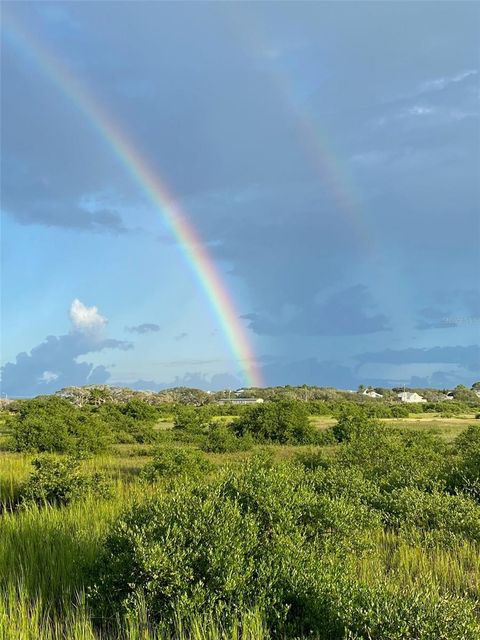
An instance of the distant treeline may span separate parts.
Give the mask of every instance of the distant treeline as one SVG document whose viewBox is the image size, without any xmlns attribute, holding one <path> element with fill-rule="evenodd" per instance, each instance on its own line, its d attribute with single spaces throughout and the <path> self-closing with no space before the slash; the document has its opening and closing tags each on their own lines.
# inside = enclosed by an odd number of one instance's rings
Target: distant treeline
<svg viewBox="0 0 480 640">
<path fill-rule="evenodd" d="M 391 404 L 383 402 L 357 403 L 350 401 L 307 401 L 280 399 L 252 405 L 224 404 L 212 403 L 200 406 L 177 403 L 153 405 L 136 397 L 125 402 L 104 402 L 98 405 L 87 404 L 76 406 L 66 399 L 55 396 L 43 396 L 29 400 L 19 401 L 10 406 L 4 429 L 8 436 L 11 449 L 16 451 L 93 453 L 103 450 L 111 444 L 153 444 L 166 437 L 175 442 L 183 442 L 185 433 L 194 438 L 199 446 L 218 448 L 222 446 L 233 448 L 250 446 L 248 439 L 252 437 L 255 442 L 276 440 L 282 443 L 322 444 L 324 436 L 310 425 L 309 416 L 320 415 L 340 419 L 344 416 L 358 416 L 364 418 L 401 418 L 413 413 L 438 413 L 445 416 L 476 412 L 470 404 L 453 401 L 438 403 L 408 404 Z M 228 417 L 233 418 L 233 434 L 243 440 L 233 442 L 228 434 L 219 427 L 229 421 Z M 168 434 L 160 428 L 162 422 L 173 422 L 173 428 Z M 277 424 L 284 424 L 285 434 L 278 438 Z M 219 440 L 229 442 L 218 446 Z"/>
</svg>

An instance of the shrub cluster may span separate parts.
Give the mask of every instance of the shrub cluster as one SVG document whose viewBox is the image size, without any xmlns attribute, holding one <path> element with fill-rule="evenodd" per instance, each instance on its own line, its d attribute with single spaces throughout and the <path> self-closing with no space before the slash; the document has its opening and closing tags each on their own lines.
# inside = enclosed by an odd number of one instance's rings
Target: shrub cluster
<svg viewBox="0 0 480 640">
<path fill-rule="evenodd" d="M 248 434 L 257 442 L 267 442 L 283 444 L 309 444 L 318 442 L 318 433 L 309 420 L 308 410 L 304 403 L 297 401 L 282 400 L 277 402 L 271 402 L 256 406 L 250 407 L 238 418 L 232 423 L 232 427 L 237 435 L 242 437 Z"/>
<path fill-rule="evenodd" d="M 152 428 L 159 415 L 156 408 L 138 399 L 133 399 L 124 404 L 103 404 L 97 407 L 87 406 L 79 408 L 62 398 L 51 396 L 37 398 L 19 403 L 18 411 L 7 421 L 10 434 L 14 451 L 72 453 L 95 453 L 101 451 L 110 443 L 150 443 L 155 441 L 156 433 Z"/>
<path fill-rule="evenodd" d="M 73 500 L 81 498 L 89 494 L 104 498 L 110 496 L 110 487 L 105 477 L 100 472 L 86 472 L 81 469 L 81 462 L 78 458 L 70 457 L 60 458 L 47 455 L 33 459 L 32 463 L 35 470 L 21 489 L 20 496 L 23 506 L 33 503 L 41 505 L 48 504 L 58 506 L 66 505 Z"/>
<path fill-rule="evenodd" d="M 238 451 L 246 451 L 252 449 L 254 442 L 253 438 L 249 432 L 240 437 L 236 435 L 234 430 L 229 426 L 223 423 L 212 423 L 209 428 L 205 442 L 202 445 L 202 449 L 207 452 L 214 453 L 226 453 Z"/>
<path fill-rule="evenodd" d="M 79 410 L 65 399 L 54 397 L 41 397 L 22 402 L 17 413 L 9 421 L 9 426 L 12 436 L 13 449 L 17 451 L 46 452 L 57 452 L 61 453 L 74 452 L 96 452 L 102 450 L 112 439 L 111 428 L 101 418 L 87 410 Z"/>
<path fill-rule="evenodd" d="M 178 448 L 161 448 L 155 452 L 153 460 L 145 465 L 142 471 L 142 478 L 148 482 L 152 482 L 162 479 L 170 479 L 177 476 L 202 477 L 211 472 L 212 466 L 208 459 L 198 451 Z"/>
<path fill-rule="evenodd" d="M 273 637 L 366 638 L 381 640 L 415 638 L 426 640 L 474 640 L 480 631 L 473 603 L 443 592 L 434 586 L 402 585 L 386 577 L 365 583 L 355 572 L 350 558 L 365 551 L 388 517 L 390 526 L 401 529 L 407 521 L 411 531 L 455 532 L 459 539 L 475 539 L 478 526 L 478 506 L 469 498 L 428 493 L 412 488 L 384 492 L 355 465 L 348 467 L 336 463 L 309 469 L 294 463 L 275 464 L 257 458 L 237 470 L 228 470 L 212 480 L 176 483 L 171 490 L 127 511 L 112 528 L 93 572 L 91 603 L 101 614 L 113 616 L 135 611 L 140 596 L 149 620 L 173 624 L 177 616 L 187 619 L 201 612 L 226 625 L 242 611 L 260 610 Z"/>
</svg>

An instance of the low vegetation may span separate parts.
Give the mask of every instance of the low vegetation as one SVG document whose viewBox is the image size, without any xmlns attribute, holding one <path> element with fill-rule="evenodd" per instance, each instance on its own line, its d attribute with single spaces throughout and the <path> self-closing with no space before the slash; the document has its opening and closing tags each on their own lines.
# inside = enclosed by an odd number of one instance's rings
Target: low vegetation
<svg viewBox="0 0 480 640">
<path fill-rule="evenodd" d="M 224 406 L 174 404 L 168 410 L 134 396 L 120 402 L 90 393 L 91 401 L 78 406 L 65 398 L 43 398 L 22 402 L 7 416 L 1 441 L 0 514 L 0 638 L 30 640 L 177 640 L 196 639 L 289 640 L 309 638 L 320 640 L 477 640 L 480 636 L 480 426 L 470 408 L 471 422 L 452 440 L 442 438 L 440 431 L 450 418 L 438 416 L 437 432 L 404 427 L 407 416 L 381 418 L 366 405 L 339 401 L 322 424 L 312 417 L 312 403 L 288 398 L 227 412 Z"/>
</svg>

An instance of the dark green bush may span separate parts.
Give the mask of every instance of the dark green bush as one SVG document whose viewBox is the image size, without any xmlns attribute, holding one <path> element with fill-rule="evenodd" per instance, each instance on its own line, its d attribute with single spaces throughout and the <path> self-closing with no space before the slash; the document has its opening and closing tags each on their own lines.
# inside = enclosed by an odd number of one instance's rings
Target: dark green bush
<svg viewBox="0 0 480 640">
<path fill-rule="evenodd" d="M 270 462 L 255 459 L 237 471 L 230 470 L 211 483 L 195 482 L 174 485 L 172 493 L 159 496 L 124 513 L 109 534 L 93 573 L 90 603 L 103 615 L 115 615 L 134 610 L 140 593 L 149 619 L 173 625 L 176 616 L 188 617 L 199 612 L 209 615 L 220 624 L 226 624 L 244 610 L 260 609 L 273 638 L 309 637 L 335 639 L 404 640 L 414 638 L 425 640 L 476 640 L 479 629 L 472 602 L 417 585 L 403 586 L 390 577 L 364 584 L 346 558 L 359 549 L 359 541 L 370 538 L 379 525 L 378 514 L 365 504 L 378 494 L 369 482 L 363 479 L 359 470 L 344 471 L 339 467 L 311 472 L 295 464 L 274 465 Z"/>
<path fill-rule="evenodd" d="M 238 436 L 249 434 L 258 442 L 270 442 L 284 444 L 308 444 L 315 443 L 318 437 L 316 430 L 309 421 L 309 415 L 306 406 L 302 402 L 284 400 L 251 407 L 241 416 L 232 423 L 232 427 Z"/>
<path fill-rule="evenodd" d="M 342 434 L 346 433 L 346 440 L 339 452 L 338 459 L 343 465 L 359 467 L 366 478 L 376 483 L 382 491 L 386 491 L 405 486 L 414 486 L 424 489 L 429 489 L 443 483 L 448 472 L 449 460 L 446 445 L 435 435 L 431 433 L 387 428 L 375 423 L 356 418 L 352 421 L 342 424 Z"/>
<path fill-rule="evenodd" d="M 62 458 L 44 456 L 33 459 L 32 464 L 35 469 L 21 490 L 20 497 L 23 504 L 35 503 L 40 505 L 47 504 L 58 506 L 65 505 L 88 494 L 104 498 L 110 495 L 109 485 L 105 477 L 98 472 L 90 473 L 82 470 L 80 460 L 72 457 Z"/>
<path fill-rule="evenodd" d="M 373 585 L 364 585 L 353 579 L 336 581 L 329 599 L 333 617 L 337 617 L 339 627 L 343 627 L 344 631 L 341 636 L 326 635 L 320 637 L 333 638 L 341 637 L 350 640 L 477 640 L 480 636 L 480 627 L 473 602 L 447 593 L 441 593 L 435 586 L 425 587 L 418 585 L 398 585 L 386 579 Z"/>
<path fill-rule="evenodd" d="M 203 477 L 212 470 L 212 466 L 208 459 L 197 450 L 191 450 L 176 448 L 162 448 L 155 453 L 152 461 L 144 466 L 141 474 L 143 479 L 147 481 L 152 482 L 162 478 L 170 479 L 176 476 L 186 476 Z"/>
<path fill-rule="evenodd" d="M 110 403 L 104 404 L 97 408 L 91 410 L 92 414 L 101 419 L 103 423 L 107 424 L 112 434 L 113 439 L 116 443 L 129 444 L 137 443 L 144 444 L 149 444 L 153 443 L 157 440 L 158 434 L 153 428 L 157 418 L 157 410 L 153 407 L 139 400 L 134 399 L 123 405 Z"/>
<path fill-rule="evenodd" d="M 462 491 L 468 494 L 480 503 L 480 425 L 471 425 L 454 440 L 454 450 L 455 456 L 450 475 L 448 479 L 448 486 L 449 490 L 455 492 Z"/>
<path fill-rule="evenodd" d="M 382 432 L 383 428 L 378 421 L 367 416 L 362 412 L 351 413 L 349 412 L 340 416 L 336 424 L 331 428 L 331 432 L 337 442 L 348 442 L 354 440 L 356 441 L 360 439 L 364 442 L 370 443 L 373 440 Z"/>
<path fill-rule="evenodd" d="M 201 447 L 203 451 L 214 453 L 224 453 L 249 450 L 253 447 L 254 441 L 249 433 L 241 437 L 237 437 L 231 427 L 221 423 L 214 423 L 210 425 L 206 440 Z"/>
<path fill-rule="evenodd" d="M 417 488 L 411 486 L 397 489 L 381 497 L 377 504 L 382 513 L 386 526 L 394 529 L 404 534 L 407 539 L 412 542 L 423 541 L 433 544 L 452 545 L 463 539 L 480 543 L 480 507 L 474 500 L 462 495 L 451 495 L 435 490 L 428 493 Z"/>
<path fill-rule="evenodd" d="M 203 432 L 208 426 L 211 416 L 211 412 L 205 409 L 198 407 L 194 407 L 186 405 L 179 405 L 176 410 L 174 416 L 174 429 L 179 429 L 189 431 L 193 433 Z"/>
<path fill-rule="evenodd" d="M 66 400 L 52 396 L 45 398 L 37 398 L 22 402 L 19 411 L 10 419 L 9 424 L 14 451 L 55 452 L 63 453 L 82 452 L 97 452 L 103 449 L 111 440 L 111 431 L 108 425 L 98 416 L 94 414 L 88 409 L 79 409 L 73 406 Z"/>
<path fill-rule="evenodd" d="M 231 620 L 241 610 L 261 608 L 272 631 L 287 627 L 299 633 L 307 626 L 318 624 L 308 612 L 314 601 L 313 591 L 324 588 L 320 556 L 328 550 L 360 545 L 363 533 L 378 527 L 379 519 L 368 507 L 318 493 L 305 470 L 293 464 L 275 465 L 256 459 L 239 470 L 226 472 L 224 477 L 213 482 L 175 485 L 170 494 L 160 496 L 124 514 L 106 540 L 104 552 L 96 568 L 92 592 L 94 605 L 113 615 L 135 606 L 136 592 L 142 591 L 149 614 L 153 619 L 173 622 L 175 612 L 187 616 L 196 612 L 209 613 L 220 622 Z"/>
</svg>

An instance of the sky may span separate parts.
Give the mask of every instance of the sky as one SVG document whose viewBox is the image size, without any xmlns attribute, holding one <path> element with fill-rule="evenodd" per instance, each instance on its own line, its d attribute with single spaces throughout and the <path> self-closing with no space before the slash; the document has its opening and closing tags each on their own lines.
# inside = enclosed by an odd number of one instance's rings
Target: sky
<svg viewBox="0 0 480 640">
<path fill-rule="evenodd" d="M 181 385 L 212 389 L 265 385 L 304 384 L 354 389 L 359 385 L 451 388 L 480 380 L 480 57 L 480 4 L 469 2 L 414 3 L 400 2 L 181 2 L 3 2 L 1 59 L 2 211 L 2 394 L 30 397 L 72 385 L 109 383 L 153 390 Z"/>
</svg>

